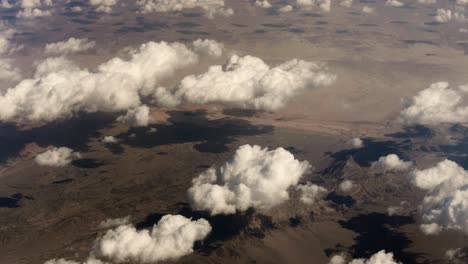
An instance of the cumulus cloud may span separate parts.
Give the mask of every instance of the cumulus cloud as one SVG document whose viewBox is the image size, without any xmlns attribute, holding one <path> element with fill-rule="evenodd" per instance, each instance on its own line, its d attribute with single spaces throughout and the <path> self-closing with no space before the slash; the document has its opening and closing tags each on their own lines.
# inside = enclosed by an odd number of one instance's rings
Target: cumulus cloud
<svg viewBox="0 0 468 264">
<path fill-rule="evenodd" d="M 160 221 L 149 230 L 137 230 L 134 226 L 127 224 L 118 226 L 117 228 L 109 230 L 101 237 L 97 239 L 88 259 L 81 264 L 106 264 L 99 259 L 109 260 L 113 263 L 154 263 L 164 261 L 175 260 L 183 256 L 193 252 L 193 246 L 195 242 L 205 239 L 211 231 L 211 225 L 204 219 L 192 220 L 180 215 L 164 215 Z M 80 262 L 62 259 L 52 259 L 43 264 L 80 264 Z"/>
<path fill-rule="evenodd" d="M 73 157 L 79 157 L 79 153 L 74 153 L 72 149 L 65 147 L 57 147 L 59 148 L 54 148 L 46 151 L 37 155 L 36 154 L 35 161 L 36 163 L 42 166 L 61 167 L 63 167 L 71 163 Z"/>
<path fill-rule="evenodd" d="M 349 192 L 352 188 L 353 190 L 354 184 L 353 182 L 349 180 L 344 180 L 346 181 L 341 182 L 339 186 L 340 190 L 344 192 Z"/>
<path fill-rule="evenodd" d="M 263 149 L 259 146 L 244 145 L 237 150 L 233 158 L 219 169 L 211 168 L 201 174 L 192 181 L 193 185 L 188 191 L 188 195 L 192 209 L 207 211 L 213 215 L 222 214 L 232 214 L 238 211 L 245 211 L 250 208 L 268 209 L 289 199 L 288 189 L 298 184 L 300 178 L 311 169 L 311 165 L 306 161 L 301 162 L 295 159 L 291 153 L 281 147 L 274 150 Z"/>
<path fill-rule="evenodd" d="M 161 80 L 170 76 L 177 70 L 198 63 L 198 55 L 181 43 L 149 42 L 142 45 L 136 50 L 130 52 L 130 59 L 126 60 L 119 58 L 114 58 L 98 66 L 96 72 L 80 68 L 74 63 L 66 59 L 47 59 L 42 64 L 42 70 L 33 78 L 23 80 L 0 96 L 0 120 L 21 122 L 50 121 L 66 118 L 80 112 L 115 112 L 135 108 L 141 105 L 140 96 L 150 94 Z M 51 60 L 57 60 L 53 63 L 46 63 Z"/>
<path fill-rule="evenodd" d="M 422 204 L 423 220 L 424 224 L 420 227 L 425 234 L 436 234 L 445 229 L 450 229 L 459 230 L 468 234 L 468 172 L 454 162 L 449 160 L 445 160 L 440 162 L 434 167 L 422 170 L 416 170 L 412 172 L 413 183 L 419 188 L 429 191 L 425 197 Z"/>
<path fill-rule="evenodd" d="M 296 0 L 296 5 L 301 8 L 303 9 L 307 9 L 318 8 L 325 12 L 329 12 L 331 9 L 331 0 Z"/>
<path fill-rule="evenodd" d="M 455 11 L 448 9 L 440 8 L 442 9 L 437 9 L 436 15 L 435 18 L 437 22 L 444 23 L 452 21 L 460 22 L 463 23 L 468 21 L 464 14 L 455 10 Z"/>
<path fill-rule="evenodd" d="M 32 19 L 30 18 L 43 17 L 50 16 L 51 12 L 49 10 L 43 9 L 46 8 L 52 5 L 52 1 L 50 0 L 20 0 L 19 4 L 21 8 L 15 17 L 19 18 Z"/>
<path fill-rule="evenodd" d="M 171 91 L 159 91 L 159 95 L 165 95 L 167 98 L 172 93 L 174 102 L 178 101 L 202 104 L 209 103 L 222 103 L 231 106 L 261 110 L 271 111 L 275 111 L 285 106 L 288 100 L 306 88 L 329 85 L 335 81 L 336 76 L 330 73 L 325 69 L 317 64 L 295 59 L 272 68 L 259 58 L 249 56 L 241 57 L 234 55 L 224 67 L 220 65 L 211 66 L 207 72 L 200 75 L 190 75 L 186 77 Z"/>
<path fill-rule="evenodd" d="M 385 3 L 386 6 L 399 7 L 405 6 L 404 5 L 404 3 L 398 0 L 387 0 Z"/>
<path fill-rule="evenodd" d="M 214 40 L 206 39 L 198 39 L 193 42 L 194 51 L 201 55 L 203 55 L 213 57 L 219 57 L 223 55 L 224 49 L 224 45 Z"/>
<path fill-rule="evenodd" d="M 179 12 L 185 9 L 192 9 L 199 8 L 203 10 L 207 18 L 212 19 L 216 16 L 228 17 L 233 15 L 234 11 L 230 8 L 226 8 L 224 0 L 139 0 L 136 2 L 140 7 L 139 13 L 140 12 L 144 14 L 156 12 Z"/>
<path fill-rule="evenodd" d="M 130 225 L 122 225 L 113 230 L 107 231 L 105 235 L 97 240 L 92 253 L 100 258 L 106 258 L 118 263 L 128 262 L 149 263 L 176 259 L 193 252 L 193 246 L 194 242 L 205 239 L 211 231 L 211 225 L 204 219 L 193 221 L 180 215 L 165 215 L 161 219 L 151 230 L 138 230 L 134 227 Z"/>
<path fill-rule="evenodd" d="M 465 88 L 465 86 L 460 86 L 459 89 L 455 89 L 449 88 L 449 83 L 445 82 L 437 82 L 439 83 L 434 83 L 428 88 L 421 91 L 407 102 L 406 108 L 401 113 L 400 120 L 406 124 L 416 124 L 433 125 L 443 123 L 447 123 L 468 122 L 468 107 L 464 103 L 464 95 L 468 92 Z"/>
<path fill-rule="evenodd" d="M 144 105 L 137 107 L 138 108 L 128 110 L 126 114 L 117 118 L 117 121 L 121 122 L 126 123 L 130 126 L 135 127 L 143 127 L 148 126 L 151 120 L 149 107 L 145 105 Z"/>
<path fill-rule="evenodd" d="M 44 264 L 111 264 L 102 261 L 95 258 L 89 258 L 83 262 L 78 262 L 61 258 L 62 259 L 54 259 L 46 261 Z"/>
<path fill-rule="evenodd" d="M 353 148 L 360 148 L 364 147 L 364 143 L 363 143 L 362 139 L 356 137 L 356 138 L 351 139 L 348 143 L 349 146 Z"/>
<path fill-rule="evenodd" d="M 393 253 L 387 253 L 383 250 L 376 253 L 373 255 L 368 259 L 355 259 L 347 263 L 344 255 L 336 255 L 331 258 L 329 264 L 347 264 L 345 263 L 352 264 L 401 264 L 394 259 Z"/>
<path fill-rule="evenodd" d="M 307 184 L 298 186 L 297 189 L 301 191 L 301 196 L 299 200 L 305 204 L 310 205 L 312 204 L 323 196 L 327 191 L 326 189 L 320 186 L 311 183 L 307 183 Z"/>
<path fill-rule="evenodd" d="M 111 13 L 113 9 L 113 8 L 118 2 L 118 0 L 90 0 L 90 4 L 95 7 L 95 11 L 97 12 L 104 13 Z"/>
<path fill-rule="evenodd" d="M 5 23 L 0 21 L 0 81 L 4 84 L 15 82 L 21 80 L 21 75 L 20 71 L 17 67 L 13 66 L 13 60 L 7 57 L 10 55 L 21 49 L 24 46 L 12 44 L 12 39 L 14 35 L 17 31 Z M 5 87 L 0 87 L 1 88 Z"/>
<path fill-rule="evenodd" d="M 111 219 L 107 219 L 103 221 L 99 224 L 99 228 L 103 229 L 107 229 L 123 225 L 125 225 L 129 224 L 130 218 L 130 216 L 126 216 L 126 217 Z"/>
<path fill-rule="evenodd" d="M 90 49 L 95 48 L 94 47 L 96 43 L 95 41 L 91 41 L 85 38 L 85 39 L 74 38 L 72 37 L 65 41 L 50 43 L 45 46 L 45 53 L 50 54 L 66 54 L 82 52 Z"/>
<path fill-rule="evenodd" d="M 0 81 L 4 83 L 10 82 L 15 82 L 21 80 L 22 75 L 20 71 L 17 67 L 13 66 L 12 61 L 11 59 L 4 58 L 0 58 Z"/>
<path fill-rule="evenodd" d="M 266 8 L 270 8 L 273 6 L 266 0 L 256 0 L 255 4 L 257 7 Z"/>
<path fill-rule="evenodd" d="M 404 161 L 399 158 L 396 154 L 389 154 L 389 155 L 381 157 L 380 157 L 378 161 L 372 163 L 372 167 L 378 169 L 380 169 L 386 171 L 403 171 L 408 169 L 414 164 L 410 161 Z"/>
<path fill-rule="evenodd" d="M 117 139 L 115 137 L 111 136 L 105 136 L 100 140 L 104 143 L 116 143 L 117 141 Z"/>
</svg>

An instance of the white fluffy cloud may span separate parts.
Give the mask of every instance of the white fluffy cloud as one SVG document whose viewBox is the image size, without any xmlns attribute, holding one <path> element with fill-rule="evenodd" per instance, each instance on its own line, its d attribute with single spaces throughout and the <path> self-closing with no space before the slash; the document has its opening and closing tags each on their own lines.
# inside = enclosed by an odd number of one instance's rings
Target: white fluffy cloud
<svg viewBox="0 0 468 264">
<path fill-rule="evenodd" d="M 310 205 L 312 204 L 324 195 L 327 191 L 326 189 L 320 186 L 310 183 L 306 183 L 308 184 L 296 186 L 298 187 L 296 188 L 301 191 L 301 196 L 299 200 L 305 204 Z"/>
<path fill-rule="evenodd" d="M 233 158 L 219 169 L 211 168 L 206 171 L 193 180 L 193 185 L 188 191 L 188 195 L 191 205 L 194 210 L 200 210 L 209 211 L 212 215 L 221 214 L 232 214 L 238 211 L 244 211 L 250 208 L 268 209 L 289 199 L 288 189 L 298 184 L 300 178 L 311 169 L 311 165 L 306 161 L 301 162 L 295 159 L 291 153 L 282 148 L 273 150 L 263 149 L 259 146 L 244 145 L 237 150 Z"/>
<path fill-rule="evenodd" d="M 446 82 L 433 83 L 429 88 L 421 91 L 409 101 L 405 109 L 401 113 L 401 121 L 407 124 L 423 124 L 427 125 L 445 123 L 468 122 L 468 106 L 464 104 L 464 96 L 467 92 L 464 85 L 456 89 L 449 88 L 449 84 Z"/>
<path fill-rule="evenodd" d="M 378 161 L 372 163 L 372 167 L 383 170 L 388 171 L 403 171 L 408 169 L 414 164 L 410 161 L 404 161 L 399 158 L 396 154 L 389 154 L 389 155 L 381 157 L 380 157 Z"/>
<path fill-rule="evenodd" d="M 294 96 L 300 91 L 310 87 L 323 86 L 331 84 L 337 77 L 330 73 L 325 69 L 314 63 L 295 59 L 272 68 L 259 58 L 249 56 L 241 57 L 234 55 L 224 67 L 219 65 L 211 66 L 206 73 L 199 75 L 190 75 L 186 77 L 171 91 L 164 92 L 162 91 L 158 94 L 172 94 L 174 103 L 178 101 L 202 104 L 207 103 L 221 103 L 238 107 L 270 111 L 274 111 L 284 107 L 288 100 Z"/>
<path fill-rule="evenodd" d="M 19 18 L 31 19 L 32 18 L 50 16 L 51 14 L 50 10 L 44 9 L 52 5 L 52 1 L 50 0 L 20 0 L 19 4 L 21 8 L 19 11 L 16 16 Z"/>
<path fill-rule="evenodd" d="M 193 47 L 196 52 L 201 55 L 204 55 L 212 57 L 219 57 L 223 55 L 224 49 L 224 45 L 214 40 L 206 39 L 198 39 L 193 42 Z"/>
<path fill-rule="evenodd" d="M 44 264 L 110 264 L 94 258 L 89 258 L 83 262 L 78 262 L 61 258 L 62 259 L 54 259 L 46 261 Z"/>
<path fill-rule="evenodd" d="M 36 154 L 35 161 L 36 163 L 42 166 L 61 167 L 65 166 L 71 163 L 73 157 L 79 157 L 79 153 L 74 153 L 72 149 L 65 147 L 58 147 L 60 148 L 55 148 L 46 151 L 37 155 Z"/>
<path fill-rule="evenodd" d="M 126 114 L 117 118 L 118 121 L 121 122 L 126 123 L 130 126 L 135 127 L 143 127 L 148 126 L 151 120 L 149 107 L 145 105 L 143 105 L 133 109 L 129 109 Z"/>
<path fill-rule="evenodd" d="M 13 60 L 7 57 L 11 55 L 24 46 L 19 46 L 12 43 L 12 39 L 14 35 L 17 31 L 5 23 L 0 20 L 0 80 L 3 84 L 7 84 L 15 82 L 21 80 L 21 75 L 20 71 L 17 67 L 13 66 Z M 5 87 L 0 87 L 1 89 Z"/>
<path fill-rule="evenodd" d="M 115 137 L 111 136 L 104 136 L 101 141 L 104 143 L 116 143 L 117 141 L 117 139 Z"/>
<path fill-rule="evenodd" d="M 128 224 L 119 226 L 115 229 L 109 230 L 101 237 L 97 239 L 89 258 L 81 264 L 106 264 L 99 259 L 109 260 L 113 263 L 154 263 L 164 261 L 175 260 L 183 256 L 193 252 L 193 246 L 195 242 L 205 239 L 211 231 L 211 225 L 204 219 L 193 221 L 181 215 L 164 215 L 160 221 L 149 230 L 138 230 L 133 226 Z M 43 264 L 80 264 L 80 262 L 62 259 L 52 259 Z"/>
<path fill-rule="evenodd" d="M 90 0 L 90 4 L 95 7 L 95 11 L 97 12 L 104 13 L 111 13 L 113 9 L 113 8 L 118 2 L 118 0 Z"/>
<path fill-rule="evenodd" d="M 273 6 L 266 0 L 256 0 L 255 5 L 262 8 L 270 8 Z"/>
<path fill-rule="evenodd" d="M 461 23 L 468 22 L 468 20 L 462 12 L 454 11 L 453 11 L 449 9 L 444 9 L 442 8 L 437 10 L 435 18 L 437 22 L 444 23 L 452 21 L 461 22 Z"/>
<path fill-rule="evenodd" d="M 307 9 L 318 8 L 325 12 L 329 12 L 331 9 L 331 0 L 296 0 L 296 5 L 301 8 L 303 9 Z"/>
<path fill-rule="evenodd" d="M 468 234 L 468 172 L 454 162 L 449 160 L 445 160 L 440 162 L 434 167 L 422 170 L 415 170 L 412 174 L 413 178 L 413 182 L 416 186 L 429 192 L 425 197 L 422 206 L 424 224 L 421 227 L 422 231 L 428 234 L 436 234 L 445 229 L 451 229 L 460 230 Z"/>
<path fill-rule="evenodd" d="M 349 146 L 353 148 L 360 148 L 364 147 L 364 141 L 363 143 L 362 139 L 356 137 L 356 138 L 351 139 L 348 143 Z"/>
<path fill-rule="evenodd" d="M 387 253 L 383 250 L 376 253 L 373 255 L 368 259 L 355 259 L 349 262 L 346 262 L 346 260 L 345 255 L 336 255 L 331 258 L 329 264 L 347 264 L 345 263 L 352 264 L 401 264 L 394 259 L 393 254 L 394 253 Z"/>
<path fill-rule="evenodd" d="M 98 239 L 92 252 L 100 258 L 106 258 L 118 263 L 136 262 L 141 263 L 152 263 L 160 261 L 173 260 L 193 252 L 193 246 L 194 242 L 205 239 L 211 231 L 211 225 L 204 219 L 193 221 L 180 215 L 166 215 L 150 230 L 138 230 L 134 227 L 130 225 L 125 225 L 117 227 L 116 229 L 107 231 L 104 236 Z"/>
<path fill-rule="evenodd" d="M 399 7 L 405 6 L 404 5 L 404 3 L 398 0 L 387 0 L 385 3 L 386 6 Z"/>
<path fill-rule="evenodd" d="M 230 17 L 234 13 L 232 9 L 225 7 L 225 3 L 224 0 L 137 0 L 136 4 L 137 3 L 140 7 L 140 12 L 145 14 L 155 12 L 177 12 L 181 11 L 185 9 L 190 9 L 199 8 L 203 10 L 206 17 L 212 19 L 216 16 Z"/>
<path fill-rule="evenodd" d="M 72 37 L 65 41 L 58 42 L 54 43 L 50 43 L 45 46 L 45 53 L 50 54 L 67 54 L 81 52 L 94 48 L 96 42 L 85 39 L 74 38 Z"/>
<path fill-rule="evenodd" d="M 97 71 L 91 71 L 87 69 L 82 69 L 72 62 L 65 59 L 59 60 L 55 59 L 47 59 L 37 67 L 42 69 L 34 78 L 24 80 L 0 96 L 0 120 L 7 121 L 50 121 L 63 118 L 67 118 L 81 111 L 88 112 L 112 112 L 126 110 L 137 107 L 141 105 L 140 96 L 150 94 L 161 80 L 171 75 L 177 70 L 198 62 L 198 55 L 181 43 L 149 42 L 142 45 L 130 54 L 131 58 L 127 60 L 119 58 L 114 58 L 98 66 Z M 54 63 L 47 63 L 54 60 Z"/>
<path fill-rule="evenodd" d="M 353 190 L 354 185 L 353 181 L 349 180 L 344 180 L 346 181 L 341 182 L 339 186 L 340 190 L 344 192 L 349 192 L 352 188 Z"/>
</svg>

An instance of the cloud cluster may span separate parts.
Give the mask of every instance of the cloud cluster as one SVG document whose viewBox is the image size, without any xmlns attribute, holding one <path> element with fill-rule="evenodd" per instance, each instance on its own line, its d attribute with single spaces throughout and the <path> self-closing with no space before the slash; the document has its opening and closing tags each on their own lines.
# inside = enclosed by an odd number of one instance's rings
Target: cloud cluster
<svg viewBox="0 0 468 264">
<path fill-rule="evenodd" d="M 46 151 L 35 156 L 35 162 L 40 165 L 43 166 L 59 167 L 63 167 L 71 163 L 73 157 L 79 157 L 79 153 L 74 153 L 72 149 L 65 147 L 61 147 L 57 148 L 54 148 Z"/>
<path fill-rule="evenodd" d="M 199 75 L 190 75 L 186 77 L 175 87 L 171 90 L 167 91 L 161 90 L 158 94 L 167 97 L 171 95 L 173 103 L 182 102 L 187 102 L 200 104 L 211 103 L 222 103 L 231 106 L 260 110 L 275 111 L 285 106 L 288 101 L 299 92 L 309 87 L 324 86 L 329 85 L 335 81 L 336 76 L 330 73 L 325 69 L 317 64 L 310 62 L 295 59 L 272 68 L 259 58 L 251 56 L 240 57 L 235 54 L 224 67 L 220 65 L 211 66 L 207 72 Z"/>
<path fill-rule="evenodd" d="M 223 55 L 224 51 L 224 45 L 214 40 L 208 39 L 198 39 L 194 41 L 193 42 L 193 50 L 202 56 L 215 57 L 219 57 Z"/>
<path fill-rule="evenodd" d="M 164 261 L 175 260 L 183 256 L 193 252 L 193 246 L 195 242 L 205 239 L 211 231 L 211 225 L 204 219 L 192 220 L 180 215 L 165 215 L 149 230 L 138 230 L 133 226 L 129 224 L 121 225 L 114 229 L 109 230 L 101 237 L 97 239 L 90 255 L 82 264 L 107 264 L 102 259 L 108 260 L 114 263 L 154 263 Z M 52 259 L 43 264 L 80 264 L 80 262 L 62 259 Z"/>
<path fill-rule="evenodd" d="M 104 13 L 110 13 L 113 11 L 113 7 L 118 4 L 118 0 L 90 0 L 90 4 L 95 7 L 95 11 L 97 12 Z"/>
<path fill-rule="evenodd" d="M 52 0 L 19 0 L 19 4 L 21 8 L 15 17 L 20 18 L 30 19 L 32 18 L 50 16 L 51 12 L 49 10 L 43 9 L 52 6 L 53 4 Z"/>
<path fill-rule="evenodd" d="M 205 239 L 211 231 L 211 225 L 204 219 L 193 221 L 180 215 L 165 215 L 161 219 L 151 230 L 138 230 L 131 225 L 123 225 L 112 230 L 108 230 L 104 236 L 98 239 L 93 250 L 93 254 L 98 257 L 108 259 L 118 263 L 136 262 L 141 263 L 152 263 L 160 261 L 173 260 L 193 252 L 193 246 L 194 242 Z"/>
<path fill-rule="evenodd" d="M 296 4 L 299 8 L 306 9 L 318 8 L 323 11 L 325 12 L 329 12 L 331 9 L 331 0 L 296 0 Z"/>
<path fill-rule="evenodd" d="M 419 93 L 408 101 L 405 109 L 401 113 L 400 120 L 406 124 L 416 124 L 433 125 L 443 123 L 447 123 L 468 122 L 468 106 L 464 104 L 464 96 L 468 91 L 465 86 L 461 86 L 457 89 L 449 88 L 449 84 L 446 82 L 437 82 L 439 83 L 434 83 L 428 88 L 419 92 Z"/>
<path fill-rule="evenodd" d="M 437 22 L 444 23 L 452 21 L 460 22 L 461 23 L 468 22 L 468 20 L 463 13 L 456 10 L 454 11 L 447 9 L 442 8 L 437 10 L 435 18 Z"/>
<path fill-rule="evenodd" d="M 193 180 L 193 185 L 188 191 L 188 198 L 193 209 L 207 211 L 213 215 L 222 214 L 232 214 L 238 211 L 244 211 L 250 208 L 268 209 L 289 199 L 288 189 L 298 184 L 300 178 L 311 169 L 311 165 L 306 161 L 301 162 L 295 159 L 291 153 L 284 149 L 280 148 L 273 150 L 263 149 L 259 146 L 244 145 L 237 150 L 233 158 L 219 169 L 211 168 L 206 171 Z"/>
<path fill-rule="evenodd" d="M 48 54 L 66 54 L 82 52 L 91 49 L 96 45 L 96 41 L 91 41 L 87 39 L 82 39 L 70 37 L 68 40 L 59 42 L 51 43 L 47 44 L 45 47 L 45 53 Z"/>
<path fill-rule="evenodd" d="M 326 189 L 320 186 L 310 183 L 306 183 L 308 184 L 296 186 L 298 187 L 296 188 L 301 191 L 301 194 L 300 201 L 307 205 L 311 205 L 325 194 L 327 191 Z"/>
<path fill-rule="evenodd" d="M 89 258 L 83 262 L 78 262 L 61 258 L 62 259 L 54 259 L 46 261 L 44 264 L 111 264 L 102 261 L 95 258 Z"/>
<path fill-rule="evenodd" d="M 445 229 L 450 229 L 459 230 L 468 234 L 468 172 L 454 162 L 449 160 L 445 160 L 440 162 L 434 167 L 422 170 L 415 170 L 412 174 L 413 182 L 416 186 L 429 192 L 425 197 L 422 206 L 424 224 L 421 227 L 423 232 L 429 234 L 436 234 Z"/>
<path fill-rule="evenodd" d="M 177 70 L 197 63 L 199 56 L 182 43 L 149 42 L 142 45 L 136 50 L 130 52 L 130 59 L 114 58 L 98 66 L 96 72 L 81 68 L 73 62 L 66 59 L 48 58 L 37 66 L 38 70 L 33 78 L 23 80 L 14 87 L 8 89 L 6 93 L 0 95 L 0 120 L 21 122 L 28 121 L 51 121 L 70 117 L 80 112 L 115 112 L 135 108 L 141 105 L 140 96 L 147 95 L 153 92 L 157 84 L 163 79 L 171 75 Z"/>
<path fill-rule="evenodd" d="M 8 56 L 23 48 L 23 46 L 12 43 L 12 37 L 18 32 L 12 28 L 4 22 L 0 20 L 0 82 L 5 83 L 11 83 L 17 81 L 21 79 L 21 74 L 19 69 L 12 65 L 12 60 Z M 0 87 L 0 89 L 4 87 Z"/>
<path fill-rule="evenodd" d="M 136 2 L 140 7 L 139 13 L 140 12 L 144 14 L 156 12 L 179 12 L 186 9 L 192 9 L 199 8 L 203 10 L 206 17 L 212 19 L 216 16 L 228 17 L 233 15 L 234 11 L 230 8 L 225 7 L 225 3 L 224 0 L 137 0 Z"/>
<path fill-rule="evenodd" d="M 121 122 L 126 123 L 130 126 L 135 127 L 147 127 L 151 120 L 149 107 L 145 105 L 142 105 L 134 109 L 129 109 L 126 114 L 117 118 L 117 121 Z"/>
<path fill-rule="evenodd" d="M 401 264 L 394 259 L 393 254 L 394 253 L 387 253 L 383 250 L 376 253 L 373 255 L 368 259 L 355 259 L 349 262 L 346 262 L 346 260 L 345 255 L 336 255 L 331 258 L 329 264 L 347 264 L 345 263 L 352 264 Z"/>
<path fill-rule="evenodd" d="M 273 6 L 266 0 L 256 0 L 255 3 L 255 4 L 257 7 L 266 8 L 270 8 Z"/>
<path fill-rule="evenodd" d="M 380 169 L 386 171 L 403 171 L 408 169 L 414 164 L 410 161 L 404 161 L 399 158 L 396 154 L 389 154 L 389 155 L 381 157 L 380 157 L 378 161 L 372 163 L 372 167 L 378 169 Z"/>
</svg>

